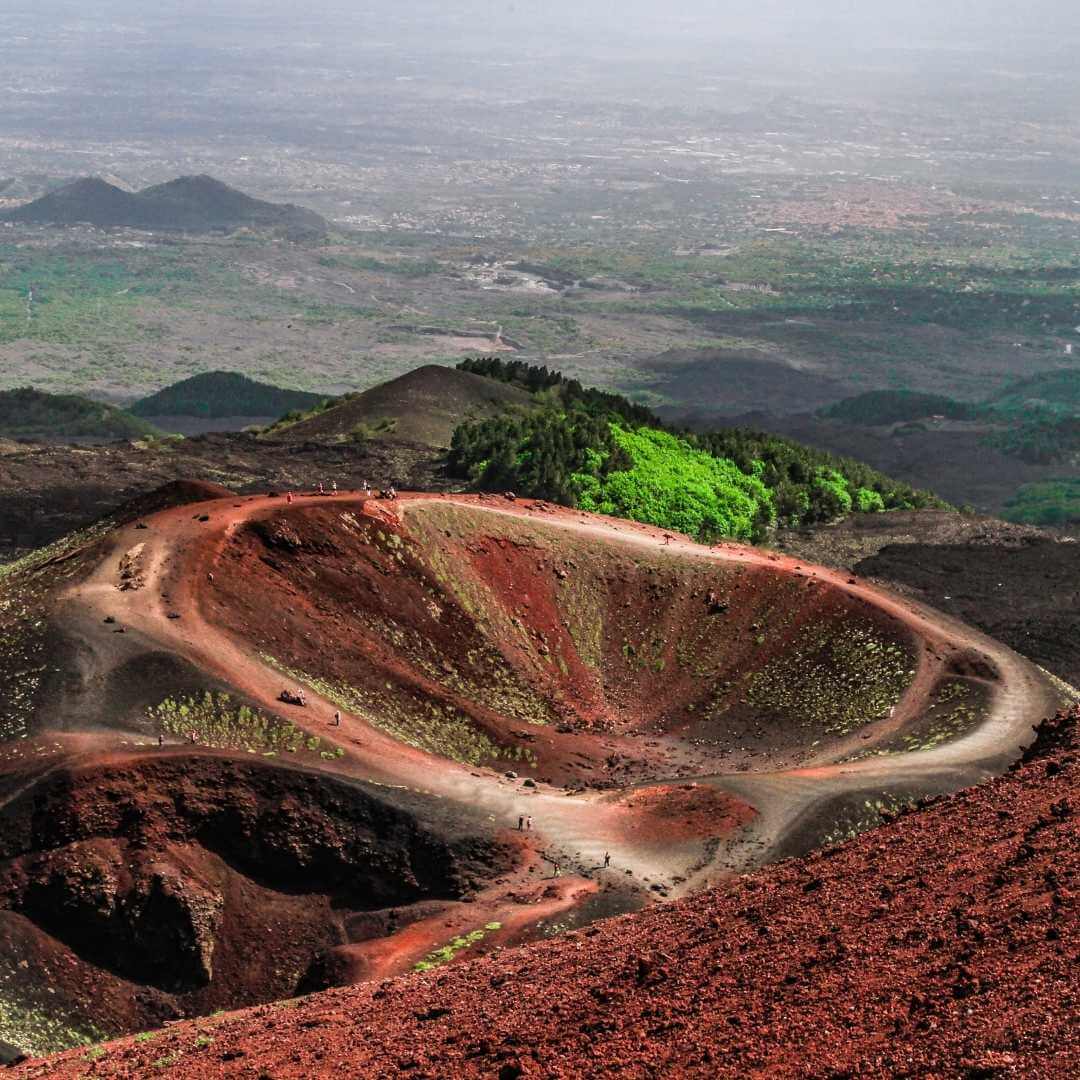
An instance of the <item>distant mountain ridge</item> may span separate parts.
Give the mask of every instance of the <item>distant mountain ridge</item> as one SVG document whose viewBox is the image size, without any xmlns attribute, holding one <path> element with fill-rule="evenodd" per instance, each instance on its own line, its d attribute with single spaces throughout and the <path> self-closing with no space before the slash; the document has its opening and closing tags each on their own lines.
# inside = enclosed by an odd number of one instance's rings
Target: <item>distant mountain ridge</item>
<svg viewBox="0 0 1080 1080">
<path fill-rule="evenodd" d="M 230 230 L 242 227 L 281 228 L 293 234 L 325 234 L 327 222 L 313 211 L 291 204 L 276 204 L 254 198 L 210 176 L 204 174 L 182 177 L 135 192 L 129 192 L 98 177 L 82 178 L 4 214 L 2 220 L 41 224 L 89 224 L 99 227 L 125 227 L 196 232 Z"/>
</svg>

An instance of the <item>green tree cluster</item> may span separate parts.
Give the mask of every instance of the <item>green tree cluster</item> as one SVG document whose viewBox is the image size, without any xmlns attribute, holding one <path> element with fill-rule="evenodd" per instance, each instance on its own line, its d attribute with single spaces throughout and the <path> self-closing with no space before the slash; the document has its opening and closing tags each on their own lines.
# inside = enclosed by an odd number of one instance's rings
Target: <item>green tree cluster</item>
<svg viewBox="0 0 1080 1080">
<path fill-rule="evenodd" d="M 1040 418 L 998 431 L 992 432 L 987 438 L 988 443 L 1005 454 L 1016 457 L 1031 464 L 1048 464 L 1071 458 L 1080 447 L 1080 418 L 1070 416 L 1060 417 L 1044 413 Z"/>
<path fill-rule="evenodd" d="M 852 512 L 869 513 L 902 508 L 945 507 L 936 497 L 892 480 L 869 467 L 832 456 L 768 434 L 735 429 L 703 436 L 668 431 L 659 426 L 629 424 L 616 415 L 594 415 L 589 409 L 551 406 L 530 412 L 519 411 L 483 421 L 460 425 L 453 433 L 449 469 L 481 490 L 505 490 L 675 529 L 705 540 L 723 536 L 761 540 L 775 523 L 792 526 L 832 520 Z"/>
<path fill-rule="evenodd" d="M 771 492 L 756 475 L 743 473 L 731 460 L 718 458 L 663 430 L 642 427 L 633 431 L 613 422 L 609 428 L 615 449 L 629 468 L 603 469 L 604 461 L 593 460 L 600 468 L 572 475 L 569 482 L 576 495 L 576 505 L 584 509 L 674 529 L 704 539 L 731 537 L 750 540 L 762 536 L 775 521 L 775 508 Z"/>
<path fill-rule="evenodd" d="M 821 416 L 863 426 L 876 426 L 917 420 L 937 415 L 959 420 L 975 420 L 984 409 L 977 405 L 960 401 L 941 395 L 904 390 L 875 390 L 844 399 L 822 410 Z"/>
<path fill-rule="evenodd" d="M 533 393 L 550 391 L 554 399 L 566 406 L 576 406 L 594 414 L 611 413 L 635 424 L 647 424 L 658 427 L 662 426 L 660 420 L 651 410 L 620 395 L 582 386 L 578 380 L 568 379 L 559 371 L 514 360 L 508 361 L 496 356 L 467 358 L 458 364 L 458 369 L 518 386 Z"/>
<path fill-rule="evenodd" d="M 1080 478 L 1059 478 L 1023 485 L 1005 505 L 1002 516 L 1007 520 L 1025 524 L 1040 526 L 1069 525 L 1080 521 Z"/>
</svg>

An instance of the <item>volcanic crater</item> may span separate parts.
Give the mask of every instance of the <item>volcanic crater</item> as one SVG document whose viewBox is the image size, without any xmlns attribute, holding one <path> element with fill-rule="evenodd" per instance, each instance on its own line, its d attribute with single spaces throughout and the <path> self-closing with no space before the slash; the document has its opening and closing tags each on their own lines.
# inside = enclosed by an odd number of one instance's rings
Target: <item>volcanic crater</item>
<svg viewBox="0 0 1080 1080">
<path fill-rule="evenodd" d="M 222 553 L 208 616 L 282 670 L 329 692 L 404 742 L 465 764 L 509 767 L 550 784 L 604 790 L 657 779 L 783 768 L 879 747 L 944 701 L 964 702 L 940 720 L 943 741 L 978 726 L 997 675 L 991 661 L 899 616 L 811 569 L 762 560 L 711 560 L 688 554 L 681 546 L 647 544 L 566 528 L 561 514 L 549 526 L 541 512 L 525 517 L 439 500 L 408 503 L 401 523 L 324 506 L 276 510 L 235 532 Z"/>
<path fill-rule="evenodd" d="M 0 665 L 20 708 L 8 709 L 0 751 L 0 939 L 0 1001 L 9 1017 L 0 1040 L 34 1051 L 350 981 L 421 969 L 688 892 L 777 858 L 850 836 L 921 796 L 953 790 L 1005 769 L 1062 696 L 1049 678 L 1006 648 L 946 617 L 853 579 L 770 552 L 731 545 L 705 547 L 659 530 L 514 498 L 407 496 L 388 502 L 360 492 L 239 497 L 191 489 L 182 505 L 144 505 L 13 566 L 0 580 Z M 44 668 L 27 659 L 49 644 Z"/>
</svg>

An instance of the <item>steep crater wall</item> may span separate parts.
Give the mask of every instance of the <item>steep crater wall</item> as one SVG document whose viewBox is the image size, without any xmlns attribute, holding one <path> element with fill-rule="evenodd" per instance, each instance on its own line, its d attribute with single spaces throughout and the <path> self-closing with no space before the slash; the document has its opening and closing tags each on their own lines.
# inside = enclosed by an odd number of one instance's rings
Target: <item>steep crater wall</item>
<svg viewBox="0 0 1080 1080">
<path fill-rule="evenodd" d="M 55 1000 L 105 1030 L 128 1030 L 169 1017 L 293 995 L 324 951 L 348 940 L 347 921 L 359 912 L 379 913 L 465 897 L 495 872 L 509 868 L 512 855 L 495 839 L 482 840 L 465 819 L 416 796 L 283 767 L 184 753 L 54 773 L 0 810 L 0 924 L 3 934 L 36 938 L 32 952 L 51 958 Z"/>
<path fill-rule="evenodd" d="M 793 572 L 762 561 L 741 564 L 696 558 L 666 548 L 598 539 L 547 523 L 434 500 L 405 503 L 403 523 L 375 519 L 337 506 L 277 510 L 239 530 L 226 547 L 208 616 L 255 645 L 278 668 L 415 746 L 471 764 L 506 765 L 558 781 L 602 786 L 674 775 L 796 765 L 865 735 L 882 736 L 903 702 L 927 705 L 935 693 L 964 694 L 994 673 L 968 670 L 959 654 L 929 670 L 926 642 L 887 611 L 807 570 Z M 976 722 L 985 695 L 970 695 L 981 704 L 951 722 L 949 738 Z"/>
</svg>

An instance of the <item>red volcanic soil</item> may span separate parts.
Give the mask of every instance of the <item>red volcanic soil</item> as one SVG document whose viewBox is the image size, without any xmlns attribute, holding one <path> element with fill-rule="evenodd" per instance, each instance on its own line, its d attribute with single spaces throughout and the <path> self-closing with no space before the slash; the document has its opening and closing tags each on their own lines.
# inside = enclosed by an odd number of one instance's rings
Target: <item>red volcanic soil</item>
<svg viewBox="0 0 1080 1080">
<path fill-rule="evenodd" d="M 14 1077 L 105 1076 L 272 1077 L 276 1080 L 317 1076 L 579 1077 L 615 1070 L 620 1076 L 787 1077 L 1066 1077 L 1080 1070 L 1077 1011 L 1080 1006 L 1080 832 L 1077 827 L 1080 756 L 1076 710 L 1044 724 L 1036 746 L 1013 773 L 941 800 L 839 846 L 769 868 L 703 895 L 570 933 L 557 940 L 493 955 L 437 973 L 369 984 L 172 1027 L 145 1044 L 130 1040 L 104 1046 L 91 1064 L 80 1051 L 14 1069 Z"/>
<path fill-rule="evenodd" d="M 618 804 L 628 812 L 628 829 L 633 832 L 641 831 L 643 835 L 658 834 L 661 842 L 711 834 L 724 835 L 749 822 L 754 816 L 754 809 L 713 788 L 693 783 L 650 786 L 639 788 L 620 798 Z"/>
</svg>

